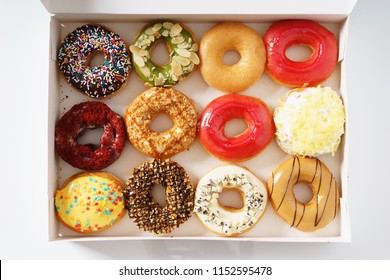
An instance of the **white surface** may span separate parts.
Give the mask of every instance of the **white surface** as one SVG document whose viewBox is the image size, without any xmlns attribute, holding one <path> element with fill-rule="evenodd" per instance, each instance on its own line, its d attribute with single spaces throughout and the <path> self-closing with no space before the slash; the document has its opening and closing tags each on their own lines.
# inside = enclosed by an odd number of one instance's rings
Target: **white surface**
<svg viewBox="0 0 390 280">
<path fill-rule="evenodd" d="M 46 183 L 47 172 L 45 164 L 47 143 L 46 130 L 47 58 L 48 52 L 49 16 L 39 1 L 14 1 L 6 4 L 6 9 L 1 9 L 1 23 L 6 32 L 1 38 L 2 61 L 1 70 L 2 97 L 1 122 L 1 176 L 3 180 L 0 210 L 0 258 L 5 259 L 85 259 L 139 258 L 144 259 L 171 258 L 175 259 L 198 258 L 315 259 L 366 258 L 371 259 L 390 258 L 390 211 L 387 206 L 390 189 L 388 174 L 390 151 L 388 143 L 390 111 L 387 107 L 390 99 L 385 86 L 388 76 L 389 54 L 386 49 L 390 42 L 386 29 L 390 22 L 387 15 L 390 5 L 384 1 L 359 0 L 351 17 L 349 41 L 347 55 L 350 126 L 349 190 L 348 195 L 352 225 L 352 243 L 268 243 L 197 241 L 160 241 L 66 242 L 47 243 L 47 218 Z"/>
</svg>

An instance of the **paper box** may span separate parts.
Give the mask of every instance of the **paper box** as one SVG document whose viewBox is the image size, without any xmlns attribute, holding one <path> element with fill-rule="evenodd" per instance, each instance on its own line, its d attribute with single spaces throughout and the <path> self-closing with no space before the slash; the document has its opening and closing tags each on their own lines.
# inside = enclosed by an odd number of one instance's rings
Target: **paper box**
<svg viewBox="0 0 390 280">
<path fill-rule="evenodd" d="M 348 209 L 348 110 L 345 61 L 348 30 L 348 18 L 357 0 L 345 0 L 311 1 L 307 0 L 285 1 L 252 1 L 248 0 L 236 1 L 184 1 L 174 0 L 165 5 L 160 1 L 138 1 L 114 0 L 108 1 L 98 0 L 41 0 L 51 15 L 50 36 L 48 111 L 48 205 L 49 241 L 68 240 L 86 241 L 91 240 L 125 240 L 170 239 L 203 240 L 317 242 L 350 242 L 350 223 Z M 327 155 L 319 157 L 333 172 L 342 191 L 339 213 L 334 221 L 318 232 L 304 233 L 292 228 L 278 217 L 270 205 L 261 221 L 250 231 L 237 237 L 229 238 L 218 237 L 207 231 L 200 223 L 194 215 L 185 223 L 168 235 L 158 236 L 139 230 L 127 215 L 117 224 L 110 229 L 100 233 L 85 235 L 74 232 L 66 228 L 56 220 L 54 205 L 54 193 L 66 178 L 81 171 L 62 161 L 56 153 L 54 143 L 54 134 L 55 124 L 63 114 L 78 102 L 95 100 L 77 92 L 67 84 L 64 78 L 60 75 L 56 59 L 59 46 L 66 35 L 74 29 L 86 23 L 99 23 L 108 27 L 123 38 L 128 47 L 143 24 L 160 19 L 169 19 L 185 23 L 192 30 L 199 42 L 204 33 L 216 23 L 224 21 L 238 21 L 249 25 L 263 36 L 270 24 L 276 21 L 286 19 L 307 19 L 314 20 L 322 24 L 335 34 L 339 44 L 339 62 L 332 76 L 321 85 L 331 87 L 340 93 L 346 107 L 346 130 L 341 144 L 335 156 Z M 183 166 L 189 174 L 194 185 L 208 170 L 223 163 L 208 154 L 197 140 L 188 151 L 184 151 L 171 158 Z M 207 85 L 197 70 L 190 78 L 174 87 L 194 100 L 199 114 L 210 101 L 219 96 L 226 94 Z M 247 167 L 266 183 L 272 171 L 288 157 L 274 141 L 259 156 L 239 164 Z M 276 84 L 265 72 L 256 83 L 242 94 L 260 97 L 273 110 L 278 104 L 278 100 L 284 96 L 289 89 Z M 138 151 L 127 142 L 121 157 L 105 170 L 114 174 L 124 181 L 128 179 L 134 167 L 149 159 Z M 123 117 L 127 105 L 146 88 L 133 70 L 126 86 L 118 95 L 103 101 Z M 295 55 L 299 55 L 303 50 L 298 48 Z M 90 137 L 98 137 L 91 132 Z"/>
</svg>

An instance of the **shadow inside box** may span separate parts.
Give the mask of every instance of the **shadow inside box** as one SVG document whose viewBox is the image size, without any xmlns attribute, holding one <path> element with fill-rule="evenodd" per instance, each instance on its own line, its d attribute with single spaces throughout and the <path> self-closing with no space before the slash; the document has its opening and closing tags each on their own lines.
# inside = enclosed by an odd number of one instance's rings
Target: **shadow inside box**
<svg viewBox="0 0 390 280">
<path fill-rule="evenodd" d="M 254 253 L 253 244 L 249 242 L 212 241 L 186 240 L 153 240 L 133 241 L 127 240 L 115 241 L 110 241 L 101 242 L 99 241 L 83 242 L 74 241 L 74 243 L 84 248 L 95 252 L 99 259 L 171 259 L 175 260 L 186 259 L 229 259 L 254 258 Z"/>
<path fill-rule="evenodd" d="M 351 246 L 345 243 L 323 243 L 279 242 L 262 242 L 240 241 L 233 242 L 222 240 L 205 241 L 195 240 L 150 240 L 138 241 L 123 240 L 119 241 L 102 241 L 81 242 L 75 241 L 74 243 L 91 251 L 95 251 L 99 259 L 137 259 L 141 260 L 162 259 L 184 260 L 187 259 L 199 260 L 208 259 L 224 259 L 228 260 L 239 259 L 308 259 L 338 259 L 343 257 L 335 253 L 340 251 L 340 247 Z"/>
</svg>

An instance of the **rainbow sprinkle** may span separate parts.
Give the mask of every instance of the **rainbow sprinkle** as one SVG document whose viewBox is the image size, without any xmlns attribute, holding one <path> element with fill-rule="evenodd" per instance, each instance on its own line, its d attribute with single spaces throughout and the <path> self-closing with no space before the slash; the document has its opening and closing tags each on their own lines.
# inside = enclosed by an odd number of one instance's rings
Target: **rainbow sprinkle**
<svg viewBox="0 0 390 280">
<path fill-rule="evenodd" d="M 59 67 L 65 78 L 71 85 L 79 89 L 91 97 L 97 98 L 102 97 L 106 97 L 120 89 L 127 79 L 131 68 L 130 56 L 126 49 L 126 45 L 120 36 L 100 25 L 84 25 L 71 32 L 64 40 L 58 54 L 58 61 Z M 102 65 L 92 67 L 88 66 L 90 57 L 96 52 L 103 52 L 106 60 Z"/>
<path fill-rule="evenodd" d="M 117 219 L 121 217 L 124 209 L 124 204 L 122 191 L 122 187 L 115 182 L 96 175 L 93 178 L 80 175 L 68 183 L 64 188 L 57 190 L 55 197 L 55 208 L 61 220 L 77 232 L 91 232 L 98 231 L 105 227 L 112 225 Z"/>
</svg>

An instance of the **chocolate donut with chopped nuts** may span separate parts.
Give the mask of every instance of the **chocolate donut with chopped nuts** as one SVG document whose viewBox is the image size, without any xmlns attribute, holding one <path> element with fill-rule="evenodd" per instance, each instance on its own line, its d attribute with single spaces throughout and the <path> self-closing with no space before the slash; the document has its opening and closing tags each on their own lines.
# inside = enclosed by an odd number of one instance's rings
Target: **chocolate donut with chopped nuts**
<svg viewBox="0 0 390 280">
<path fill-rule="evenodd" d="M 162 160 L 160 159 L 153 159 L 142 164 L 134 169 L 133 173 L 126 183 L 126 186 L 124 191 L 125 207 L 128 211 L 129 215 L 140 229 L 151 232 L 154 234 L 167 234 L 189 219 L 193 211 L 195 190 L 186 171 L 177 163 L 169 159 Z M 167 204 L 163 207 L 154 201 L 151 193 L 152 187 L 157 184 L 161 184 L 165 189 Z"/>
</svg>

